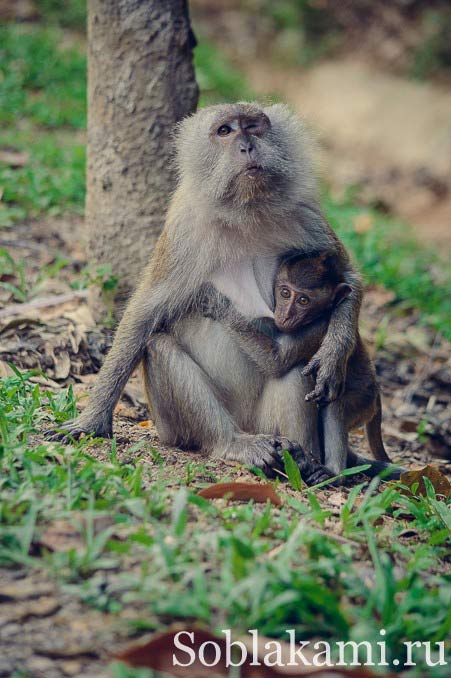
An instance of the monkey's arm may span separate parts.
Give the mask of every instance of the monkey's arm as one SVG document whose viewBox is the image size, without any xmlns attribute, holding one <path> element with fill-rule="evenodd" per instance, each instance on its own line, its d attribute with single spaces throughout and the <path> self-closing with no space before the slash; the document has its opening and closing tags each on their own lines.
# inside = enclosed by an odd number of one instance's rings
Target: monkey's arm
<svg viewBox="0 0 451 678">
<path fill-rule="evenodd" d="M 309 360 L 318 349 L 327 331 L 328 322 L 323 318 L 307 326 L 302 327 L 293 335 L 287 335 L 279 332 L 270 318 L 262 318 L 254 320 L 249 320 L 237 311 L 231 301 L 219 292 L 210 284 L 206 284 L 201 287 L 196 308 L 202 315 L 221 322 L 233 336 L 239 348 L 258 368 L 264 375 L 270 378 L 280 378 L 301 362 Z"/>
<path fill-rule="evenodd" d="M 326 335 L 320 347 L 303 371 L 304 376 L 312 375 L 316 376 L 316 385 L 314 390 L 305 397 L 309 400 L 325 403 L 337 399 L 341 393 L 346 375 L 347 362 L 355 346 L 358 332 L 358 320 L 363 293 L 361 278 L 353 266 L 345 248 L 325 218 L 317 205 L 300 205 L 299 210 L 300 218 L 306 221 L 311 232 L 317 234 L 321 231 L 329 240 L 331 248 L 334 249 L 342 267 L 342 280 L 352 288 L 352 293 L 333 309 Z"/>
<path fill-rule="evenodd" d="M 131 298 L 116 332 L 113 344 L 97 377 L 97 381 L 84 411 L 74 420 L 64 424 L 62 432 L 49 432 L 45 437 L 55 440 L 64 438 L 68 435 L 77 438 L 83 433 L 103 437 L 111 437 L 113 410 L 129 377 L 144 355 L 147 342 L 151 334 L 166 325 L 178 313 L 180 308 L 188 305 L 187 291 L 194 286 L 188 284 L 190 274 L 188 266 L 179 261 L 172 249 L 170 240 L 164 231 L 157 244 L 151 261 L 144 273 L 142 281 Z"/>
<path fill-rule="evenodd" d="M 356 343 L 358 328 L 358 319 L 363 293 L 361 280 L 357 272 L 350 268 L 343 274 L 343 280 L 353 288 L 352 293 L 337 306 L 332 311 L 327 332 L 320 347 L 303 371 L 304 376 L 312 374 L 316 375 L 316 382 L 315 389 L 305 397 L 309 400 L 313 400 L 317 402 L 329 402 L 338 398 L 341 394 L 346 376 L 347 363 Z"/>
<path fill-rule="evenodd" d="M 229 330 L 233 332 L 236 341 L 242 351 L 255 363 L 262 373 L 271 378 L 279 378 L 285 375 L 294 367 L 309 360 L 318 349 L 327 331 L 328 321 L 324 319 L 319 319 L 313 323 L 299 328 L 295 334 L 290 335 L 279 332 L 273 323 L 267 325 L 264 319 L 250 322 L 240 316 L 228 321 Z"/>
<path fill-rule="evenodd" d="M 266 376 L 270 378 L 279 378 L 289 370 L 292 365 L 287 368 L 287 364 L 284 356 L 271 330 L 258 321 L 249 323 L 244 318 L 243 320 L 228 322 L 227 325 L 229 331 L 233 333 L 235 340 L 241 350 L 251 361 L 255 363 L 260 371 Z"/>
<path fill-rule="evenodd" d="M 274 325 L 270 320 L 267 324 L 265 319 L 249 320 L 237 311 L 231 301 L 209 284 L 204 284 L 201 289 L 196 309 L 204 316 L 222 323 L 228 332 L 233 335 L 234 340 L 240 349 L 251 361 L 255 363 L 260 371 L 267 377 L 278 377 L 287 371 L 280 353 L 278 344 L 275 340 L 276 332 Z"/>
</svg>

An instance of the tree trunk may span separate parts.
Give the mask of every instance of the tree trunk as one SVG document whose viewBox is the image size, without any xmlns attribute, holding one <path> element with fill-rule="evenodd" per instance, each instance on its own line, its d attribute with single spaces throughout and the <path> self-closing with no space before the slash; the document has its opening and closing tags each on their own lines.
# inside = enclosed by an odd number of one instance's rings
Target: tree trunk
<svg viewBox="0 0 451 678">
<path fill-rule="evenodd" d="M 88 0 L 88 139 L 86 228 L 90 259 L 97 264 L 112 264 L 112 273 L 120 278 L 116 299 L 119 305 L 134 286 L 142 269 L 147 262 L 163 225 L 168 199 L 174 186 L 175 170 L 171 162 L 172 148 L 171 136 L 176 122 L 195 110 L 198 94 L 192 62 L 192 50 L 196 42 L 190 27 L 186 0 Z"/>
</svg>

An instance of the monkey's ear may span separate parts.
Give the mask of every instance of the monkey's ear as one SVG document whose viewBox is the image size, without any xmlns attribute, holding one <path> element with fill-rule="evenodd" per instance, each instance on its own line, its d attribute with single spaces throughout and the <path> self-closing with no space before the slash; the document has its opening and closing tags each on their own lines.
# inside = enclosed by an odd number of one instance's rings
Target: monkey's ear
<svg viewBox="0 0 451 678">
<path fill-rule="evenodd" d="M 333 300 L 334 306 L 338 305 L 352 293 L 353 289 L 351 286 L 345 283 L 341 283 L 336 286 L 334 293 L 334 298 Z"/>
</svg>

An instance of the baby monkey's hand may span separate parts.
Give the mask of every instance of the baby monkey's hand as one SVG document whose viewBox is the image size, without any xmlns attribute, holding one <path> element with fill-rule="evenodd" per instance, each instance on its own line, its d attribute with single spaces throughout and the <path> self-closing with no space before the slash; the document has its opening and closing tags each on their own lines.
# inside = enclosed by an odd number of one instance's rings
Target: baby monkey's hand
<svg viewBox="0 0 451 678">
<path fill-rule="evenodd" d="M 302 371 L 303 376 L 313 376 L 315 379 L 315 388 L 305 396 L 305 400 L 315 402 L 319 405 L 324 405 L 339 398 L 342 394 L 346 375 L 346 361 L 341 361 L 331 360 L 330 356 L 326 356 L 319 350 Z"/>
</svg>

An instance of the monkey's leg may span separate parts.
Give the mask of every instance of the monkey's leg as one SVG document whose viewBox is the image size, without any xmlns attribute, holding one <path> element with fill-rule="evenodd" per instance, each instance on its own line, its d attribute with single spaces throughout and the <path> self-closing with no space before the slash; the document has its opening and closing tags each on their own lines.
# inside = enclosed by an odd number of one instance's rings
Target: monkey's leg
<svg viewBox="0 0 451 678">
<path fill-rule="evenodd" d="M 312 379 L 303 376 L 300 368 L 294 368 L 281 378 L 268 380 L 266 384 L 258 407 L 256 423 L 257 430 L 283 436 L 300 445 L 304 451 L 310 454 L 319 461 L 321 457 L 318 426 L 318 410 L 316 405 L 305 401 L 305 396 L 312 387 Z"/>
<path fill-rule="evenodd" d="M 324 454 L 324 465 L 335 474 L 339 474 L 346 468 L 346 464 L 348 453 L 348 434 L 345 419 L 345 405 L 343 397 L 328 404 L 320 410 L 323 428 Z"/>
<path fill-rule="evenodd" d="M 299 468 L 302 478 L 309 486 L 325 481 L 331 477 L 332 473 L 320 463 L 320 448 L 318 424 L 318 411 L 316 406 L 305 401 L 305 395 L 312 386 L 311 380 L 302 376 L 300 369 L 295 368 L 281 378 L 269 380 L 266 384 L 258 407 L 256 421 L 256 430 L 283 436 L 297 445 L 288 449 Z"/>
<path fill-rule="evenodd" d="M 361 391 L 350 389 L 343 397 L 345 404 L 345 417 L 346 427 L 348 431 L 355 427 L 365 425 L 369 446 L 375 459 L 369 459 L 353 451 L 348 448 L 347 463 L 347 468 L 369 464 L 370 468 L 364 473 L 372 478 L 382 473 L 387 480 L 394 480 L 399 479 L 401 473 L 407 470 L 403 467 L 397 466 L 392 463 L 385 450 L 382 439 L 381 428 L 381 403 L 380 394 L 373 390 L 365 395 Z"/>
<path fill-rule="evenodd" d="M 226 408 L 219 393 L 206 372 L 183 350 L 172 336 L 163 333 L 155 335 L 149 340 L 144 365 L 146 389 L 152 411 L 162 442 L 172 445 L 198 447 L 212 452 L 216 456 L 226 459 L 232 459 L 267 470 L 271 467 L 281 463 L 282 441 L 273 435 L 250 435 L 241 431 Z"/>
</svg>

